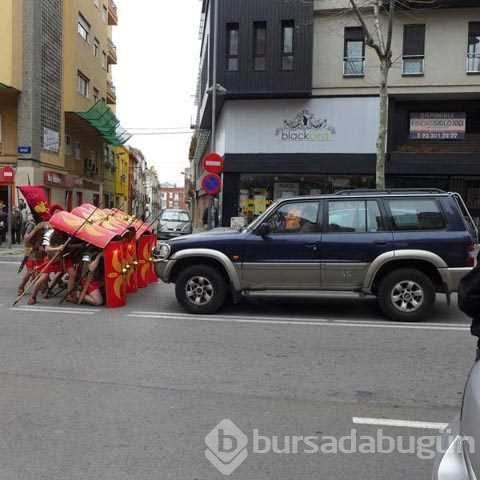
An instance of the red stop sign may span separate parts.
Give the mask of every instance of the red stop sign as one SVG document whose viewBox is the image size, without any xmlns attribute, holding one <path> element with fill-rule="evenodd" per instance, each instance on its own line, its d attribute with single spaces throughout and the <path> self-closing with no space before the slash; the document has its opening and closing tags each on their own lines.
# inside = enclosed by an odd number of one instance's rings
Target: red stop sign
<svg viewBox="0 0 480 480">
<path fill-rule="evenodd" d="M 9 166 L 5 166 L 5 167 L 0 168 L 0 183 L 3 184 L 14 184 L 15 172 L 13 168 Z"/>
<path fill-rule="evenodd" d="M 223 171 L 224 167 L 224 160 L 222 156 L 217 153 L 213 153 L 206 154 L 203 160 L 203 167 L 206 172 L 215 174 L 219 175 Z"/>
</svg>

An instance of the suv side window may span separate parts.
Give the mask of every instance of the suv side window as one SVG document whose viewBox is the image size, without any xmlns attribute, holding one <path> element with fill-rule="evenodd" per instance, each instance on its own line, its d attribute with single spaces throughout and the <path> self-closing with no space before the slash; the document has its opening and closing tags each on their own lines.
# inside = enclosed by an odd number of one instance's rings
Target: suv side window
<svg viewBox="0 0 480 480">
<path fill-rule="evenodd" d="M 301 202 L 287 203 L 279 207 L 267 221 L 270 225 L 271 233 L 276 234 L 309 233 L 321 232 L 318 215 L 319 211 L 319 202 Z"/>
<path fill-rule="evenodd" d="M 437 230 L 445 228 L 445 221 L 439 205 L 435 199 L 415 198 L 407 199 L 387 199 L 386 202 L 390 209 L 392 218 L 393 226 L 394 230 Z"/>
<path fill-rule="evenodd" d="M 348 201 L 328 201 L 328 224 L 327 231 L 338 233 L 361 233 L 385 231 L 382 215 L 378 204 L 376 200 L 353 200 Z"/>
</svg>

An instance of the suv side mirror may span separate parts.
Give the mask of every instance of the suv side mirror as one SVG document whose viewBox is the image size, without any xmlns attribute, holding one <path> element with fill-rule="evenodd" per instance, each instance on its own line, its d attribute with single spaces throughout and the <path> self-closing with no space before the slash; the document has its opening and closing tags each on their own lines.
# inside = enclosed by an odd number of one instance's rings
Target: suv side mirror
<svg viewBox="0 0 480 480">
<path fill-rule="evenodd" d="M 269 223 L 262 223 L 257 229 L 256 231 L 257 235 L 264 237 L 264 236 L 268 235 L 271 231 L 271 227 Z"/>
</svg>

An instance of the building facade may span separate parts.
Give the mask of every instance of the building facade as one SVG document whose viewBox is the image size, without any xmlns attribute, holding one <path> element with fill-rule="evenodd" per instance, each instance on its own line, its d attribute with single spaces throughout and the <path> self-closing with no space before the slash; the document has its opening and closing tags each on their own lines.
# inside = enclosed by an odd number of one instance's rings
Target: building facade
<svg viewBox="0 0 480 480">
<path fill-rule="evenodd" d="M 160 189 L 160 185 L 158 177 L 156 170 L 153 166 L 151 166 L 145 170 L 146 186 L 146 207 L 145 216 L 148 220 L 148 222 L 153 223 L 155 229 L 161 212 Z"/>
<path fill-rule="evenodd" d="M 143 154 L 140 150 L 131 147 L 129 148 L 130 162 L 129 166 L 130 170 L 130 203 L 131 213 L 140 218 L 145 215 L 147 202 L 146 177 L 147 163 Z"/>
<path fill-rule="evenodd" d="M 165 183 L 160 184 L 160 193 L 161 209 L 185 209 L 187 208 L 185 192 L 185 187 L 179 187 L 175 184 Z"/>
<path fill-rule="evenodd" d="M 459 0 L 455 2 L 440 0 L 430 8 L 398 10 L 393 31 L 392 49 L 394 61 L 389 80 L 390 95 L 388 153 L 386 166 L 387 184 L 391 188 L 432 187 L 460 192 L 476 218 L 480 217 L 480 170 L 479 165 L 480 141 L 480 5 L 476 2 Z M 377 85 L 379 81 L 379 64 L 374 52 L 367 48 L 354 14 L 338 15 L 338 2 L 316 0 L 315 5 L 314 42 L 313 96 L 368 98 L 377 95 Z M 361 172 L 372 176 L 376 165 L 366 162 Z"/>
<path fill-rule="evenodd" d="M 118 21 L 116 6 L 113 0 L 7 0 L 0 5 L 0 86 L 0 132 L 1 139 L 0 162 L 16 167 L 16 185 L 31 183 L 45 186 L 51 202 L 71 208 L 86 201 L 99 205 L 105 200 L 103 189 L 105 168 L 109 164 L 110 146 L 123 144 L 129 137 L 118 126 L 114 113 L 115 98 L 112 87 L 110 66 L 116 63 L 116 50 L 111 39 L 112 28 Z"/>
<path fill-rule="evenodd" d="M 326 193 L 345 188 L 374 188 L 379 107 L 378 93 L 379 65 L 374 52 L 366 47 L 363 32 L 347 1 L 322 0 L 282 2 L 263 0 L 242 2 L 242 9 L 233 0 L 219 0 L 217 47 L 217 105 L 214 149 L 224 156 L 223 190 L 220 197 L 222 224 L 229 225 L 231 217 L 242 216 L 248 221 L 264 211 L 272 201 L 285 196 Z M 431 8 L 398 10 L 395 20 L 393 42 L 394 65 L 390 77 L 390 118 L 387 163 L 387 185 L 391 187 L 435 187 L 460 191 L 476 216 L 480 216 L 478 185 L 478 107 L 480 87 L 480 10 L 471 0 L 438 0 Z M 197 225 L 207 201 L 201 189 L 201 157 L 211 149 L 213 70 L 213 42 L 212 1 L 204 0 L 202 15 L 202 43 L 197 101 L 196 130 L 191 149 L 192 180 L 195 190 Z"/>
</svg>

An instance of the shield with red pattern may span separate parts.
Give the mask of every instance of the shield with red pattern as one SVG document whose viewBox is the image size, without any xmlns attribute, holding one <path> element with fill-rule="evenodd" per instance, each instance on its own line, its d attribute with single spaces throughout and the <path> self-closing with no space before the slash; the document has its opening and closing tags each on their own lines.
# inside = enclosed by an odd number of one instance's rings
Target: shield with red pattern
<svg viewBox="0 0 480 480">
<path fill-rule="evenodd" d="M 137 262 L 136 241 L 131 234 L 130 238 L 126 238 L 123 245 L 125 262 L 125 267 L 127 270 L 125 279 L 126 285 L 126 290 L 127 294 L 131 293 L 135 293 L 138 289 L 137 282 Z"/>
<path fill-rule="evenodd" d="M 78 238 L 83 241 L 102 249 L 106 247 L 111 240 L 116 236 L 116 233 L 106 229 L 94 223 L 91 220 L 87 220 L 65 211 L 61 211 L 54 214 L 49 221 L 50 225 L 55 229 Z"/>
<path fill-rule="evenodd" d="M 144 235 L 139 239 L 137 241 L 137 252 L 138 258 L 137 279 L 138 287 L 143 288 L 147 287 L 151 281 L 151 269 L 153 264 L 151 257 L 151 239 L 149 235 Z"/>
<path fill-rule="evenodd" d="M 126 305 L 126 284 L 125 279 L 127 271 L 125 267 L 123 248 L 123 241 L 113 241 L 108 244 L 104 250 L 105 284 L 106 306 L 109 308 L 118 308 Z"/>
</svg>

